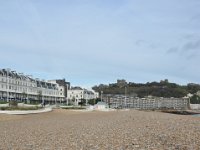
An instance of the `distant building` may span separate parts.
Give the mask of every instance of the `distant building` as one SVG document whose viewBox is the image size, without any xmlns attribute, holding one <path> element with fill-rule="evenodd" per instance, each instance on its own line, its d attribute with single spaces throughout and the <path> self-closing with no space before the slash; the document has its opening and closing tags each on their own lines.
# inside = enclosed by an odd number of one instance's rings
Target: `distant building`
<svg viewBox="0 0 200 150">
<path fill-rule="evenodd" d="M 200 91 L 197 91 L 196 95 L 200 96 Z"/>
<path fill-rule="evenodd" d="M 57 79 L 55 80 L 49 80 L 48 82 L 52 83 L 57 84 L 58 90 L 59 90 L 59 94 L 62 98 L 63 96 L 64 101 L 67 101 L 67 95 L 68 91 L 67 93 L 68 89 L 70 89 L 70 82 L 66 82 L 65 79 Z"/>
<path fill-rule="evenodd" d="M 73 104 L 78 105 L 83 99 L 86 100 L 86 104 L 87 104 L 88 100 L 93 99 L 95 99 L 99 97 L 98 93 L 96 92 L 81 88 L 82 87 L 72 87 L 72 88 L 68 90 L 68 95 L 67 99 L 71 101 Z"/>
<path fill-rule="evenodd" d="M 155 97 L 140 98 L 136 97 L 128 97 L 124 95 L 125 96 L 119 95 L 114 95 L 111 97 L 109 97 L 108 101 L 109 102 L 105 101 L 109 104 L 111 108 L 125 108 L 142 109 L 169 109 L 184 110 L 189 108 L 189 98 L 165 98 L 159 97 L 161 98 Z"/>
<path fill-rule="evenodd" d="M 122 79 L 120 80 L 119 78 L 117 81 L 117 85 L 120 87 L 127 85 L 127 84 L 126 80 Z"/>
<path fill-rule="evenodd" d="M 109 108 L 108 104 L 104 102 L 99 102 L 95 105 L 94 106 L 95 111 L 96 110 L 100 110 L 107 109 Z"/>
<path fill-rule="evenodd" d="M 193 95 L 194 94 L 188 93 L 187 96 L 189 98 L 191 98 Z M 200 94 L 200 93 L 199 92 L 199 94 Z"/>
</svg>

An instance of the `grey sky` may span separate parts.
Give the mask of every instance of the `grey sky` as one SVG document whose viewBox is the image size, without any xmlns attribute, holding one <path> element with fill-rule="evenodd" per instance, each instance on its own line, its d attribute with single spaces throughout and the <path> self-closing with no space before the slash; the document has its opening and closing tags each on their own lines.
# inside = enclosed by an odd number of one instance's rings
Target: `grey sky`
<svg viewBox="0 0 200 150">
<path fill-rule="evenodd" d="M 0 1 L 0 52 L 1 68 L 10 68 L 20 72 L 31 74 L 35 77 L 47 79 L 64 78 L 72 82 L 73 85 L 91 86 L 95 84 L 113 82 L 119 78 L 123 78 L 133 82 L 139 82 L 158 81 L 162 79 L 168 79 L 173 82 L 184 84 L 191 82 L 200 83 L 198 64 L 200 56 L 200 0 L 194 0 L 118 0 L 32 0 L 10 0 L 10 1 Z"/>
</svg>

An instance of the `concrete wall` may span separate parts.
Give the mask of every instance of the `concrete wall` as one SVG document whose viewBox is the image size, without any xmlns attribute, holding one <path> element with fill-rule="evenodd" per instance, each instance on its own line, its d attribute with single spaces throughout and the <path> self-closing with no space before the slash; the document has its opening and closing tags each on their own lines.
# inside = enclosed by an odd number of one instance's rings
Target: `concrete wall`
<svg viewBox="0 0 200 150">
<path fill-rule="evenodd" d="M 9 106 L 8 102 L 7 104 L 0 104 L 0 107 L 9 107 Z"/>
<path fill-rule="evenodd" d="M 200 110 L 200 104 L 190 104 L 190 108 L 193 110 Z"/>
</svg>

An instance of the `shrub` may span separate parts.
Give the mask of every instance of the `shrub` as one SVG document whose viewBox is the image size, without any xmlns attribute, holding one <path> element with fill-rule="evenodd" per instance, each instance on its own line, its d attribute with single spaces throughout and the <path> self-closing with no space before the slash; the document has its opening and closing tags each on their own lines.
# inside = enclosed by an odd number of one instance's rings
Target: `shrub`
<svg viewBox="0 0 200 150">
<path fill-rule="evenodd" d="M 0 110 L 8 110 L 9 107 L 0 107 Z"/>
<path fill-rule="evenodd" d="M 11 100 L 9 103 L 10 106 L 13 107 L 17 107 L 18 104 L 17 101 Z"/>
<path fill-rule="evenodd" d="M 37 110 L 42 108 L 40 107 L 37 106 L 33 107 L 0 107 L 0 110 Z"/>
<path fill-rule="evenodd" d="M 7 104 L 9 102 L 5 101 L 0 101 L 0 104 Z"/>
<path fill-rule="evenodd" d="M 62 109 L 86 109 L 83 107 L 62 107 Z"/>
</svg>

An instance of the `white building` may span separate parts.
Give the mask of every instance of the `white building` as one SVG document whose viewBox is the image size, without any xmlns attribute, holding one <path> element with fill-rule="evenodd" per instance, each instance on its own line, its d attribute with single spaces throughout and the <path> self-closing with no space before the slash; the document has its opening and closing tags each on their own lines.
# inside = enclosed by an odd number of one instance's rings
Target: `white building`
<svg viewBox="0 0 200 150">
<path fill-rule="evenodd" d="M 94 109 L 97 110 L 104 110 L 109 108 L 108 104 L 104 102 L 98 102 L 95 106 L 94 104 Z"/>
<path fill-rule="evenodd" d="M 60 86 L 57 82 L 56 84 L 56 80 L 49 80 L 48 82 L 56 85 L 56 86 L 58 90 L 58 94 L 60 98 L 61 96 L 64 101 L 65 99 L 65 87 L 61 85 Z"/>
<path fill-rule="evenodd" d="M 197 91 L 196 95 L 199 96 L 200 96 L 200 91 Z"/>
<path fill-rule="evenodd" d="M 188 93 L 187 96 L 189 98 L 191 98 L 193 95 L 194 94 Z"/>
<path fill-rule="evenodd" d="M 74 105 L 78 105 L 83 99 L 86 100 L 86 106 L 88 102 L 88 100 L 99 98 L 97 97 L 99 96 L 97 92 L 92 91 L 85 89 L 80 88 L 82 87 L 74 87 L 68 90 L 67 99 L 71 101 Z"/>
<path fill-rule="evenodd" d="M 59 91 L 59 86 L 56 84 L 37 79 L 33 79 L 31 76 L 25 75 L 22 73 L 17 73 L 14 71 L 9 70 L 11 69 L 1 69 L 0 72 L 0 100 L 7 101 L 11 100 L 24 101 L 46 101 L 50 103 L 54 103 L 57 101 L 61 102 L 64 100 Z"/>
</svg>

